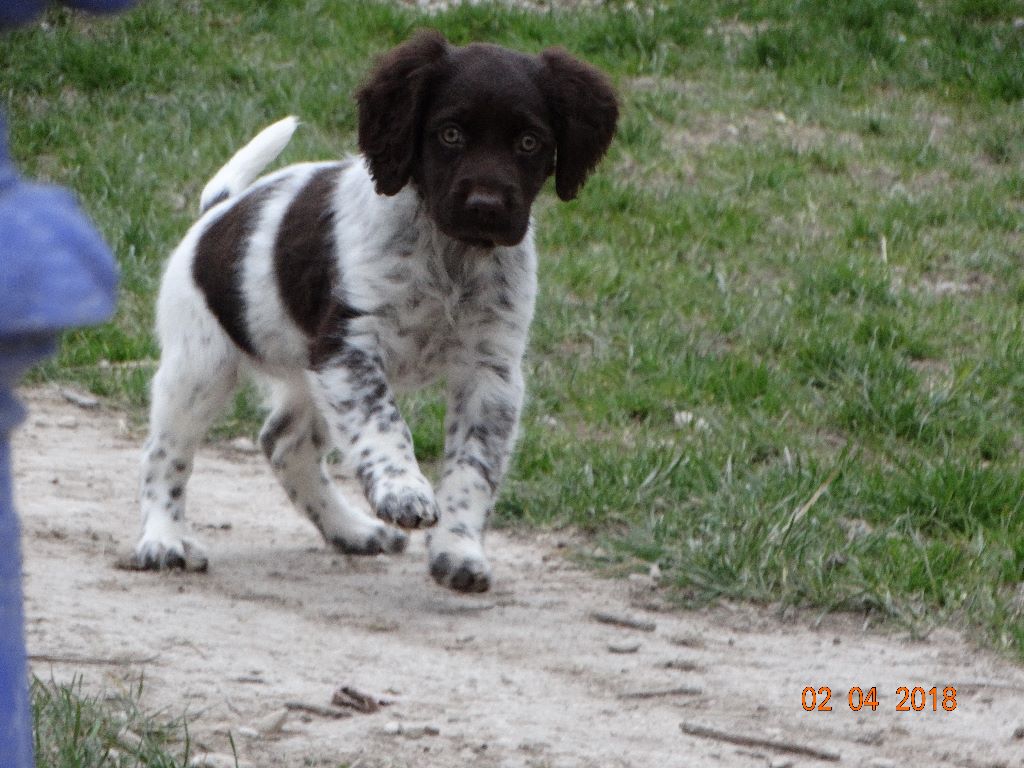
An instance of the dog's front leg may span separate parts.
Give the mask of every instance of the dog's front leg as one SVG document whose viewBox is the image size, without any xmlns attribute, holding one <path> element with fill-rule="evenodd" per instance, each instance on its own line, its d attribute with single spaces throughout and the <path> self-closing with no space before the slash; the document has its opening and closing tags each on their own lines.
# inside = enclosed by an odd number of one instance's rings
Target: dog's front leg
<svg viewBox="0 0 1024 768">
<path fill-rule="evenodd" d="M 478 360 L 450 376 L 446 428 L 446 444 L 443 474 L 438 489 L 438 501 L 441 512 L 440 524 L 429 536 L 430 573 L 439 584 L 461 592 L 482 592 L 490 589 L 491 571 L 483 550 L 483 533 L 507 467 L 516 436 L 524 389 L 520 368 L 491 360 Z"/>
<path fill-rule="evenodd" d="M 346 346 L 316 367 L 310 374 L 312 389 L 345 463 L 353 469 L 375 514 L 381 519 L 404 528 L 428 527 L 435 524 L 438 517 L 437 505 L 431 485 L 422 474 L 415 459 L 411 434 L 399 411 L 379 358 L 359 348 Z"/>
</svg>

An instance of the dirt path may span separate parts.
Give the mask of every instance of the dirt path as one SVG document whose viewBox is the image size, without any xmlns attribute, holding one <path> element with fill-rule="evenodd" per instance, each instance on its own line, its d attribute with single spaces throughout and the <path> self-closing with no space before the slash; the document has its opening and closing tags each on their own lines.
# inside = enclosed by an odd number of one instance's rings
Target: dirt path
<svg viewBox="0 0 1024 768">
<path fill-rule="evenodd" d="M 115 411 L 75 407 L 48 389 L 28 393 L 31 414 L 15 439 L 15 478 L 24 531 L 28 636 L 30 654 L 147 661 L 121 666 L 35 661 L 35 673 L 64 680 L 83 673 L 90 689 L 119 687 L 145 673 L 145 707 L 196 715 L 190 731 L 196 742 L 223 753 L 231 729 L 242 759 L 260 766 L 519 766 L 535 768 L 828 765 L 810 757 L 681 733 L 682 722 L 841 754 L 841 765 L 1014 766 L 1024 765 L 1024 670 L 975 649 L 951 631 L 936 631 L 927 642 L 909 642 L 837 616 L 812 630 L 808 616 L 783 623 L 754 608 L 737 607 L 701 612 L 658 611 L 658 593 L 642 581 L 604 581 L 571 565 L 558 535 L 519 537 L 495 532 L 489 539 L 498 588 L 479 598 L 444 593 L 427 579 L 421 537 L 401 558 L 350 559 L 324 550 L 312 527 L 292 512 L 261 457 L 221 446 L 202 451 L 190 489 L 191 523 L 212 554 L 209 574 L 146 574 L 113 567 L 136 539 L 136 472 L 141 439 Z M 326 706 L 341 684 L 394 701 L 377 712 L 337 719 L 291 710 L 280 728 L 274 727 L 287 701 Z M 900 686 L 957 687 L 956 711 L 895 712 Z M 801 708 L 801 691 L 807 686 L 831 685 L 833 712 L 807 712 Z M 846 691 L 853 686 L 878 686 L 879 711 L 851 712 Z M 652 632 L 595 622 L 594 611 L 626 614 L 656 624 Z"/>
</svg>

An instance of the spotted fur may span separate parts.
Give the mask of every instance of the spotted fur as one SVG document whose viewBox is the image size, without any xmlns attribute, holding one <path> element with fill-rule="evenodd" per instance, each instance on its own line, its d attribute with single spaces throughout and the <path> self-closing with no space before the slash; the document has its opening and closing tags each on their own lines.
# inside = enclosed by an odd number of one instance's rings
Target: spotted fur
<svg viewBox="0 0 1024 768">
<path fill-rule="evenodd" d="M 484 591 L 492 581 L 481 541 L 514 444 L 524 395 L 522 364 L 536 293 L 536 255 L 528 211 L 545 178 L 554 173 L 562 198 L 572 198 L 611 140 L 617 112 L 614 95 L 601 73 L 557 50 L 534 58 L 493 46 L 450 47 L 437 33 L 424 32 L 385 56 L 359 93 L 361 156 L 338 162 L 303 163 L 257 179 L 258 173 L 287 143 L 297 124 L 292 117 L 266 128 L 215 175 L 202 194 L 204 212 L 169 259 L 156 310 L 163 357 L 153 382 L 150 438 L 144 451 L 141 495 L 143 533 L 136 552 L 141 567 L 206 566 L 207 559 L 184 525 L 185 488 L 198 442 L 233 392 L 243 369 L 268 381 L 272 407 L 259 443 L 289 499 L 336 549 L 353 555 L 403 551 L 408 538 L 400 529 L 429 528 L 430 575 L 456 591 Z M 397 406 L 394 393 L 441 379 L 447 383 L 444 466 L 435 490 L 415 461 L 411 432 Z M 359 484 L 375 517 L 365 514 L 329 480 L 323 458 L 332 447 Z M 579 102 L 589 91 L 591 106 Z"/>
</svg>

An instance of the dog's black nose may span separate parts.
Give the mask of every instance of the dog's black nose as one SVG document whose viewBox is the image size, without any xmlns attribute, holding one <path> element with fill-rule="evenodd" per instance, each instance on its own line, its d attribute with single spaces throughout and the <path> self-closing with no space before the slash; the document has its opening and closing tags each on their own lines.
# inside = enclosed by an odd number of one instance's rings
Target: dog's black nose
<svg viewBox="0 0 1024 768">
<path fill-rule="evenodd" d="M 486 221 L 494 221 L 504 216 L 507 211 L 506 197 L 500 192 L 492 190 L 478 188 L 471 191 L 467 197 L 464 205 L 466 212 Z"/>
</svg>

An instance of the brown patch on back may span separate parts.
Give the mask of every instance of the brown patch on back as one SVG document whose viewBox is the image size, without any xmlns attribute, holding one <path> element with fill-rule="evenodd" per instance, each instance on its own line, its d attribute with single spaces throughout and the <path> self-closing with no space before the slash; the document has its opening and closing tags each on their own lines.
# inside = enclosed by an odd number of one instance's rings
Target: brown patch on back
<svg viewBox="0 0 1024 768">
<path fill-rule="evenodd" d="M 334 210 L 332 200 L 344 164 L 338 164 L 317 171 L 291 202 L 281 222 L 275 244 L 274 263 L 280 297 L 291 318 L 309 336 L 315 336 L 330 308 L 332 290 L 338 278 L 334 248 Z"/>
<path fill-rule="evenodd" d="M 268 184 L 244 195 L 232 206 L 206 228 L 198 241 L 192 267 L 193 278 L 203 293 L 208 307 L 237 346 L 251 356 L 257 356 L 245 319 L 245 300 L 242 292 L 239 266 L 245 254 L 249 238 L 255 228 L 263 205 L 276 189 L 276 184 Z"/>
</svg>

